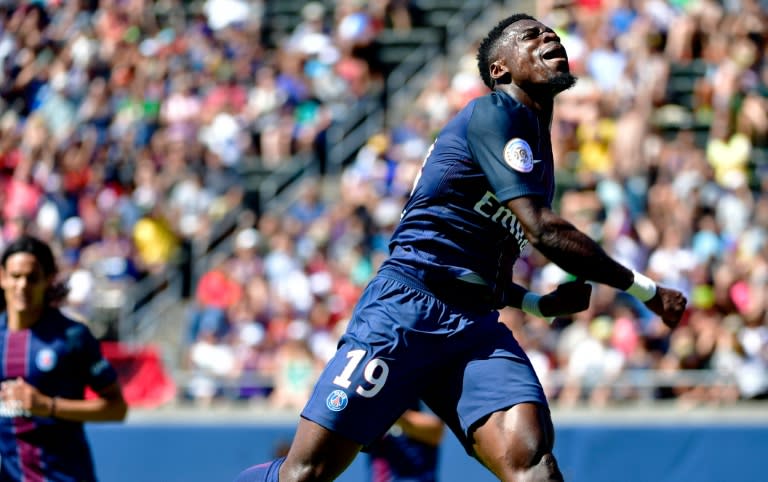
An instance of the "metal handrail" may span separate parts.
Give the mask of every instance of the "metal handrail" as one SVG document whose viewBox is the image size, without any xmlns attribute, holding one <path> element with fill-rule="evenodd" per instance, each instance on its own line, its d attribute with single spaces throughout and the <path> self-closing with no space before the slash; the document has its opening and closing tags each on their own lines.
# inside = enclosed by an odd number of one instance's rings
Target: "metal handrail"
<svg viewBox="0 0 768 482">
<path fill-rule="evenodd" d="M 199 274 L 194 268 L 197 262 L 206 256 L 211 250 L 236 224 L 239 210 L 232 210 L 214 224 L 210 235 L 204 240 L 195 240 L 191 242 L 190 259 L 175 259 L 162 272 L 150 274 L 130 287 L 127 291 L 125 301 L 118 313 L 117 330 L 119 339 L 126 343 L 140 343 L 150 340 L 156 331 L 157 325 L 163 318 L 163 314 L 179 303 L 184 298 L 184 276 L 180 265 L 185 262 L 192 263 L 192 284 Z"/>
<path fill-rule="evenodd" d="M 208 237 L 204 239 L 196 239 L 191 241 L 191 257 L 190 262 L 191 274 L 190 285 L 194 287 L 204 271 L 210 264 L 210 260 L 213 255 L 219 251 L 219 247 L 226 244 L 227 239 L 235 232 L 242 209 L 234 209 L 230 211 L 215 224 Z"/>
<path fill-rule="evenodd" d="M 383 127 L 384 110 L 377 98 L 368 98 L 359 101 L 344 110 L 344 116 L 338 119 L 328 128 L 327 137 L 328 148 L 326 174 L 332 176 L 340 174 L 344 164 L 352 158 L 369 137 L 381 131 Z M 373 97 L 378 97 L 378 92 Z"/>
<path fill-rule="evenodd" d="M 386 81 L 386 86 L 388 103 L 387 112 L 387 122 L 391 125 L 400 120 L 401 114 L 415 96 L 415 92 L 421 88 L 425 82 L 424 80 L 434 73 L 435 67 L 433 59 L 437 58 L 441 47 L 437 45 L 422 45 L 411 52 L 390 74 Z"/>
<path fill-rule="evenodd" d="M 286 163 L 277 168 L 260 182 L 258 187 L 259 197 L 259 203 L 262 208 L 268 208 L 279 202 L 278 195 L 293 184 L 309 175 L 318 173 L 319 168 L 317 160 L 314 156 L 304 154 L 295 156 Z"/>
<path fill-rule="evenodd" d="M 390 75 L 386 82 L 389 105 L 387 109 L 387 121 L 390 126 L 402 119 L 403 113 L 418 91 L 424 88 L 426 81 L 439 68 L 440 58 L 438 54 L 441 49 L 448 54 L 455 54 L 465 42 L 466 32 L 476 27 L 484 17 L 491 14 L 489 7 L 496 0 L 478 0 L 474 2 L 465 2 L 448 20 L 445 26 L 445 40 L 442 46 L 430 46 L 424 45 L 419 49 L 415 49 Z"/>
<path fill-rule="evenodd" d="M 118 336 L 121 341 L 127 343 L 140 343 L 150 340 L 162 315 L 181 298 L 183 285 L 181 270 L 168 268 L 159 274 L 149 275 L 135 284 L 128 290 L 125 301 L 118 314 L 117 325 Z"/>
<path fill-rule="evenodd" d="M 639 388 L 646 389 L 650 388 L 700 386 L 714 387 L 723 386 L 732 386 L 737 383 L 733 374 L 711 369 L 693 370 L 693 369 L 669 371 L 650 369 L 626 369 L 615 376 L 596 376 L 574 377 L 565 370 L 554 370 L 543 377 L 545 382 L 554 387 L 562 387 L 569 383 L 574 382 L 588 390 L 603 386 L 609 386 L 613 388 Z"/>
</svg>

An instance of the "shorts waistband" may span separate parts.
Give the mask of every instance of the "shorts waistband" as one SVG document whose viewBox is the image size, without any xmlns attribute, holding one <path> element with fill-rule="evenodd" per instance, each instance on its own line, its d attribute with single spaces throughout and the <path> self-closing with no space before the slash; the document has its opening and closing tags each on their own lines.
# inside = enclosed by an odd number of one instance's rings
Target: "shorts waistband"
<svg viewBox="0 0 768 482">
<path fill-rule="evenodd" d="M 436 279 L 426 280 L 419 279 L 393 269 L 384 268 L 379 272 L 378 276 L 396 281 L 410 287 L 430 294 L 446 304 L 465 308 L 493 310 L 495 306 L 493 293 L 488 287 L 455 279 L 447 280 L 440 280 Z"/>
</svg>

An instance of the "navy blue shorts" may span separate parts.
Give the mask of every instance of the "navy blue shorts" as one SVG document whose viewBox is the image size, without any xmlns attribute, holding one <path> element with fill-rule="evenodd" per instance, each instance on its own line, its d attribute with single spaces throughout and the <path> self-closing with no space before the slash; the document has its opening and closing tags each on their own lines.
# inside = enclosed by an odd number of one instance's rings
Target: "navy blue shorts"
<svg viewBox="0 0 768 482">
<path fill-rule="evenodd" d="M 529 360 L 507 327 L 498 321 L 498 311 L 475 312 L 453 308 L 427 292 L 379 275 L 373 279 L 362 295 L 336 354 L 324 369 L 301 416 L 365 446 L 382 436 L 413 401 L 420 398 L 449 426 L 471 454 L 471 434 L 477 424 L 490 414 L 524 402 L 531 402 L 547 406 L 544 392 Z"/>
</svg>

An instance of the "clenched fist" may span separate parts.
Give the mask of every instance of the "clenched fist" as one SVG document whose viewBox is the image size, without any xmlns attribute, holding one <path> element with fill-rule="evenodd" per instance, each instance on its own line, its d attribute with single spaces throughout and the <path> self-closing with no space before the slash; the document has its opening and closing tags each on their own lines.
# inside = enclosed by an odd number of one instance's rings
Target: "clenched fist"
<svg viewBox="0 0 768 482">
<path fill-rule="evenodd" d="M 673 289 L 657 286 L 656 295 L 644 304 L 655 313 L 660 316 L 665 325 L 672 329 L 678 325 L 685 311 L 687 303 L 686 297 L 679 291 Z"/>
<path fill-rule="evenodd" d="M 17 377 L 18 378 L 3 381 L 0 385 L 0 399 L 5 405 L 17 408 L 20 413 L 13 416 L 27 416 L 31 415 L 44 416 L 49 416 L 51 413 L 51 398 L 41 393 L 33 386 L 26 382 L 23 378 Z"/>
</svg>

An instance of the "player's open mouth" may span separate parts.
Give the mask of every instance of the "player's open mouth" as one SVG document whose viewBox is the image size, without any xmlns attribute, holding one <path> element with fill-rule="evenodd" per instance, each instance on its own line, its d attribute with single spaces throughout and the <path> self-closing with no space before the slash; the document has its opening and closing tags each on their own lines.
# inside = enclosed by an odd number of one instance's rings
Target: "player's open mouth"
<svg viewBox="0 0 768 482">
<path fill-rule="evenodd" d="M 545 60 L 567 60 L 567 55 L 565 50 L 563 46 L 559 45 L 547 51 L 542 54 L 542 58 Z"/>
</svg>

